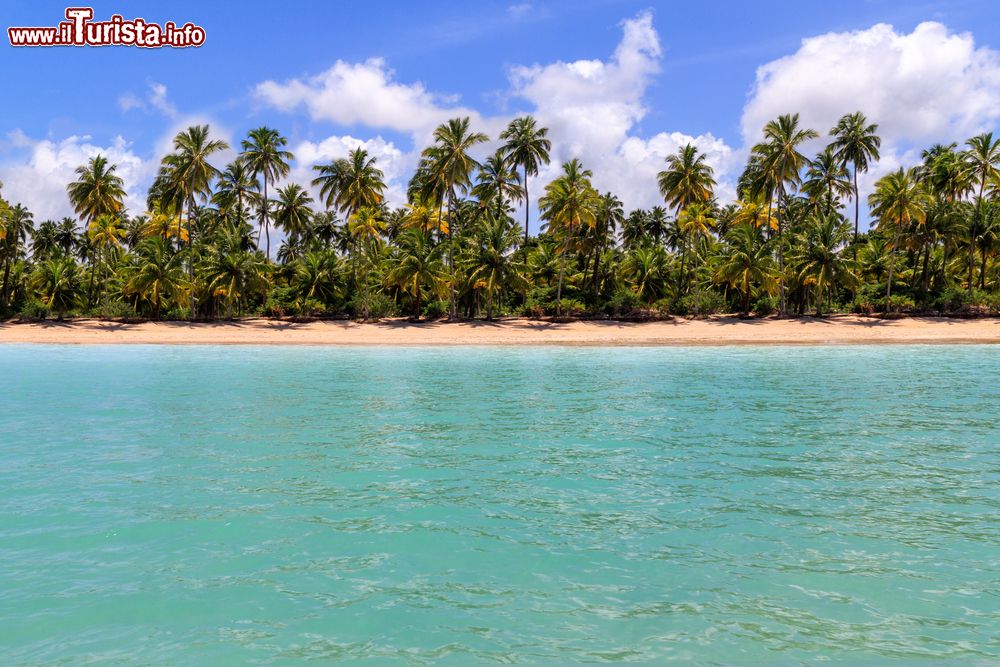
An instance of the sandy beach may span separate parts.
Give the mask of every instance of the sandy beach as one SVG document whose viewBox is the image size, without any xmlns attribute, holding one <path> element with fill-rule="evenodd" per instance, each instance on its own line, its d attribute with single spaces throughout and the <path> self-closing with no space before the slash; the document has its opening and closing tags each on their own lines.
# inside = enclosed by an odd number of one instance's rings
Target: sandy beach
<svg viewBox="0 0 1000 667">
<path fill-rule="evenodd" d="M 828 318 L 767 319 L 745 320 L 733 317 L 636 323 L 612 321 L 554 322 L 520 319 L 450 323 L 442 321 L 414 324 L 401 319 L 362 324 L 349 321 L 293 322 L 258 319 L 214 323 L 152 322 L 131 324 L 93 320 L 58 322 L 0 324 L 0 343 L 85 344 L 201 344 L 390 345 L 734 345 L 747 344 L 1000 343 L 1000 319 L 974 319 L 922 318 L 884 319 L 849 316 L 836 316 Z"/>
</svg>

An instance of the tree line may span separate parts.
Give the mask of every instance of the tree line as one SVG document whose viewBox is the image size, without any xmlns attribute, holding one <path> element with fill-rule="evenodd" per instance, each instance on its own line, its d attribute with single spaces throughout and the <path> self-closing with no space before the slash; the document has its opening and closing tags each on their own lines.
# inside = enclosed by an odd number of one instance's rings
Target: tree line
<svg viewBox="0 0 1000 667">
<path fill-rule="evenodd" d="M 802 151 L 822 138 L 816 130 L 802 127 L 797 113 L 768 122 L 737 183 L 737 201 L 723 204 L 716 197 L 716 180 L 705 155 L 690 143 L 666 159 L 656 183 L 664 204 L 626 212 L 619 198 L 592 185 L 593 173 L 579 159 L 569 159 L 533 202 L 528 188 L 551 157 L 549 134 L 531 115 L 514 119 L 499 136 L 499 148 L 480 162 L 474 156 L 490 138 L 459 117 L 438 126 L 407 186 L 407 205 L 394 209 L 385 203 L 387 184 L 376 159 L 362 148 L 313 169 L 312 190 L 287 180 L 293 155 L 279 131 L 264 126 L 250 131 L 230 164 L 216 163 L 229 144 L 212 138 L 207 124 L 179 132 L 148 193 L 145 212 L 126 211 L 126 187 L 115 165 L 99 154 L 78 167 L 66 193 L 77 217 L 36 222 L 27 207 L 0 199 L 0 310 L 7 317 L 37 318 L 76 315 L 122 318 L 217 319 L 252 315 L 375 318 L 390 316 L 470 318 L 504 315 L 641 317 L 736 312 L 747 315 L 847 312 L 985 312 L 1000 309 L 998 246 L 1000 231 L 1000 141 L 990 133 L 924 150 L 921 163 L 881 176 L 867 200 L 872 226 L 863 233 L 858 180 L 880 157 L 879 129 L 858 112 L 845 115 L 828 133 L 827 145 L 812 158 Z M 536 205 L 542 225 L 537 237 L 527 233 L 531 206 Z M 272 249 L 271 231 L 282 231 L 278 248 Z M 514 218 L 518 204 L 524 207 L 524 225 Z"/>
</svg>

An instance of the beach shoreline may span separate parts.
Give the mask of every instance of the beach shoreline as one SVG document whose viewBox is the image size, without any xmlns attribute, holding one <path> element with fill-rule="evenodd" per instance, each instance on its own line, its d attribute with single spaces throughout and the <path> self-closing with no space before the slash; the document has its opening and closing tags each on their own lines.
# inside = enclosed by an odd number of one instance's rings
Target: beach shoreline
<svg viewBox="0 0 1000 667">
<path fill-rule="evenodd" d="M 390 346 L 496 345 L 662 346 L 677 345 L 708 345 L 957 344 L 1000 344 L 1000 318 L 963 319 L 936 317 L 913 317 L 886 319 L 848 315 L 820 317 L 740 319 L 732 316 L 641 322 L 606 320 L 556 322 L 506 317 L 496 321 L 433 321 L 413 323 L 403 319 L 389 319 L 374 323 L 360 323 L 348 320 L 329 320 L 302 322 L 256 318 L 217 322 L 188 322 L 182 321 L 127 323 L 92 319 L 34 322 L 0 322 L 0 344 L 18 343 L 57 344 L 271 345 Z"/>
</svg>

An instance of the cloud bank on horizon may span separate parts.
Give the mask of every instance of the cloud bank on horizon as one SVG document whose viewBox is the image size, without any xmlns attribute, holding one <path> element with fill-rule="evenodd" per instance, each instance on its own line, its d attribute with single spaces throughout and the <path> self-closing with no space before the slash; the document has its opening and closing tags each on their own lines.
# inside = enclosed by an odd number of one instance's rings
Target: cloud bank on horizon
<svg viewBox="0 0 1000 667">
<path fill-rule="evenodd" d="M 710 133 L 694 136 L 675 129 L 645 135 L 640 127 L 649 110 L 644 100 L 662 68 L 663 50 L 650 11 L 622 22 L 622 39 L 607 58 L 513 66 L 507 69 L 508 89 L 504 93 L 551 130 L 552 162 L 534 181 L 533 200 L 564 161 L 577 156 L 594 172 L 595 186 L 619 194 L 627 209 L 661 204 L 655 180 L 666 156 L 690 141 L 706 153 L 719 181 L 718 196 L 723 203 L 735 197 L 734 185 L 750 147 L 765 123 L 783 113 L 800 112 L 802 123 L 825 135 L 809 149 L 819 149 L 827 131 L 843 113 L 860 110 L 881 127 L 883 157 L 862 180 L 862 195 L 880 175 L 919 158 L 919 150 L 930 143 L 958 141 L 995 126 L 1000 115 L 1000 52 L 976 44 L 971 33 L 952 33 L 943 23 L 923 22 L 907 35 L 884 23 L 852 32 L 834 32 L 803 39 L 798 51 L 759 66 L 740 117 L 741 145 L 732 145 Z M 470 115 L 474 126 L 495 139 L 481 153 L 491 151 L 501 130 L 517 113 L 487 114 L 448 95 L 428 91 L 422 83 L 399 81 L 385 59 L 373 58 L 360 62 L 340 61 L 313 76 L 259 82 L 251 93 L 255 103 L 290 116 L 304 116 L 317 126 L 329 125 L 332 134 L 319 141 L 299 140 L 289 147 L 297 155 L 289 179 L 308 185 L 314 164 L 340 157 L 360 145 L 376 156 L 390 183 L 389 200 L 394 206 L 404 204 L 406 182 L 435 126 L 451 117 Z M 128 186 L 130 211 L 143 211 L 145 192 L 174 133 L 193 122 L 211 122 L 214 133 L 236 147 L 242 137 L 205 115 L 180 113 L 168 99 L 166 86 L 149 81 L 144 95 L 126 91 L 117 102 L 122 113 L 159 113 L 170 123 L 161 141 L 142 154 L 122 136 L 103 147 L 84 136 L 34 139 L 15 129 L 9 133 L 5 148 L 15 159 L 0 165 L 5 198 L 26 204 L 40 220 L 72 214 L 64 191 L 76 167 L 100 151 L 117 165 Z M 384 135 L 407 138 L 406 146 Z"/>
</svg>

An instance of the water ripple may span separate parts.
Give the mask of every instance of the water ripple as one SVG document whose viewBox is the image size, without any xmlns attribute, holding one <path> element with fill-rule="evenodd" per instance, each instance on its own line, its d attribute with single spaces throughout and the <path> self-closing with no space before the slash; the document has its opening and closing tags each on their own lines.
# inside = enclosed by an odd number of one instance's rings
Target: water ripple
<svg viewBox="0 0 1000 667">
<path fill-rule="evenodd" d="M 303 660 L 379 665 L 432 664 L 628 662 L 639 664 L 997 664 L 1000 656 L 1000 347 L 384 349 L 9 346 L 0 349 L 0 385 L 7 400 L 0 418 L 0 641 L 7 664 L 281 664 Z"/>
</svg>

